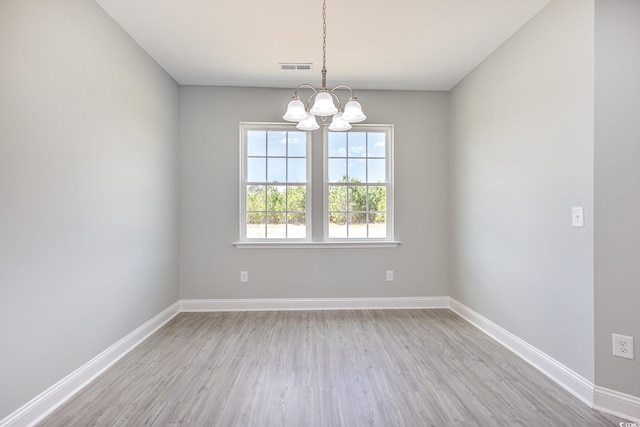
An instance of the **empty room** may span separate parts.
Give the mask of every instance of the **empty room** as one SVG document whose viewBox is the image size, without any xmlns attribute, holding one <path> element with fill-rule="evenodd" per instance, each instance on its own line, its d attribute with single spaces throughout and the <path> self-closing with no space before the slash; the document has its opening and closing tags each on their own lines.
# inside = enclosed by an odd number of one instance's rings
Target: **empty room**
<svg viewBox="0 0 640 427">
<path fill-rule="evenodd" d="M 301 1 L 0 0 L 0 426 L 452 426 L 554 425 L 640 426 L 640 325 L 640 0 L 495 0 Z"/>
</svg>

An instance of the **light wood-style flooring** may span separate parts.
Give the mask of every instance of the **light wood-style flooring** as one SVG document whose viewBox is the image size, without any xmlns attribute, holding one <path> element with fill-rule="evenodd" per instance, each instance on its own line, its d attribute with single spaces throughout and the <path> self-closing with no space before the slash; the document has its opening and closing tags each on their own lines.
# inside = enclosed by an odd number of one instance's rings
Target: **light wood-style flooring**
<svg viewBox="0 0 640 427">
<path fill-rule="evenodd" d="M 181 313 L 42 422 L 42 426 L 304 426 L 439 426 L 528 426 L 617 426 L 621 420 L 592 410 L 526 363 L 449 310 L 346 310 L 342 311 L 305 311 Z"/>
</svg>

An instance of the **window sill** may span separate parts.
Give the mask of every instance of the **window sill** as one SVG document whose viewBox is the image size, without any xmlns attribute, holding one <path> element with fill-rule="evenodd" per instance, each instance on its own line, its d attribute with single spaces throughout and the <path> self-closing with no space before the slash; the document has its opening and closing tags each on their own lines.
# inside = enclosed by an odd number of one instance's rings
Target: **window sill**
<svg viewBox="0 0 640 427">
<path fill-rule="evenodd" d="M 233 244 L 236 248 L 245 249 L 338 249 L 361 248 L 389 248 L 396 247 L 402 242 L 398 241 L 369 241 L 337 242 L 280 242 L 234 242 Z"/>
</svg>

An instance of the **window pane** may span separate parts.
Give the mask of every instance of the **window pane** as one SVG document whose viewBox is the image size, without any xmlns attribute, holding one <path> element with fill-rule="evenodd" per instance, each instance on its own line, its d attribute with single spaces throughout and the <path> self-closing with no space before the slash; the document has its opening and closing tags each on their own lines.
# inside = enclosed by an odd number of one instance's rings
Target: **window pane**
<svg viewBox="0 0 640 427">
<path fill-rule="evenodd" d="M 328 234 L 330 238 L 347 238 L 347 231 L 346 218 L 345 214 L 341 213 L 329 213 L 329 221 Z"/>
<path fill-rule="evenodd" d="M 347 153 L 346 146 L 346 142 L 347 132 L 329 132 L 328 137 L 328 157 L 346 157 Z"/>
<path fill-rule="evenodd" d="M 267 186 L 267 211 L 277 211 L 284 212 L 286 209 L 286 204 L 285 200 L 286 188 L 285 186 Z"/>
<path fill-rule="evenodd" d="M 266 131 L 247 131 L 247 156 L 266 156 Z"/>
<path fill-rule="evenodd" d="M 348 238 L 367 238 L 367 230 L 366 215 L 363 211 L 358 213 L 348 213 Z"/>
<path fill-rule="evenodd" d="M 306 163 L 306 159 L 302 158 L 288 158 L 288 177 L 287 182 L 298 183 L 302 183 L 306 182 L 307 178 Z"/>
<path fill-rule="evenodd" d="M 246 211 L 264 211 L 266 208 L 266 187 L 262 186 L 248 185 L 246 195 Z"/>
<path fill-rule="evenodd" d="M 247 158 L 247 182 L 265 182 L 266 176 L 266 158 Z"/>
<path fill-rule="evenodd" d="M 364 157 L 366 154 L 366 132 L 348 132 L 348 157 Z"/>
<path fill-rule="evenodd" d="M 302 186 L 289 186 L 287 190 L 287 211 L 297 211 L 304 212 L 306 209 L 306 187 Z"/>
<path fill-rule="evenodd" d="M 288 132 L 288 156 L 293 157 L 306 157 L 306 132 Z"/>
<path fill-rule="evenodd" d="M 328 209 L 330 212 L 335 211 L 343 211 L 347 210 L 347 187 L 343 186 L 328 186 Z"/>
<path fill-rule="evenodd" d="M 367 187 L 361 186 L 348 186 L 348 203 L 350 211 L 366 211 L 367 207 Z"/>
<path fill-rule="evenodd" d="M 383 159 L 369 159 L 368 162 L 368 178 L 367 182 L 374 183 L 381 183 L 386 182 L 386 161 Z"/>
<path fill-rule="evenodd" d="M 287 235 L 288 238 L 306 238 L 306 217 L 304 213 L 300 212 L 298 213 L 292 213 L 288 214 Z"/>
<path fill-rule="evenodd" d="M 247 212 L 246 231 L 246 238 L 265 238 L 266 234 L 265 216 L 263 212 Z"/>
<path fill-rule="evenodd" d="M 267 238 L 286 238 L 286 232 L 285 213 L 268 213 L 267 234 Z"/>
<path fill-rule="evenodd" d="M 267 182 L 286 182 L 286 158 L 268 158 L 267 168 Z"/>
<path fill-rule="evenodd" d="M 368 206 L 370 211 L 386 211 L 387 191 L 386 187 L 380 186 L 370 186 L 368 192 Z"/>
<path fill-rule="evenodd" d="M 269 131 L 267 136 L 268 146 L 268 156 L 286 156 L 286 147 L 287 141 L 286 136 L 286 132 L 282 131 Z"/>
<path fill-rule="evenodd" d="M 386 216 L 385 212 L 369 212 L 369 225 L 368 229 L 370 238 L 387 238 L 387 229 Z"/>
<path fill-rule="evenodd" d="M 348 215 L 348 222 L 350 226 L 365 226 L 367 221 L 366 213 L 364 212 L 350 212 Z M 350 233 L 348 234 L 351 234 L 351 230 Z"/>
<path fill-rule="evenodd" d="M 368 135 L 368 157 L 386 157 L 386 153 L 385 144 L 386 137 L 385 133 L 377 132 L 369 132 Z"/>
<path fill-rule="evenodd" d="M 364 159 L 349 159 L 349 182 L 367 182 L 367 161 Z"/>
<path fill-rule="evenodd" d="M 347 159 L 328 159 L 328 182 L 346 182 L 347 169 L 346 171 Z"/>
<path fill-rule="evenodd" d="M 289 226 L 294 226 L 305 225 L 306 223 L 306 214 L 303 212 L 291 212 L 287 214 L 287 218 Z"/>
</svg>

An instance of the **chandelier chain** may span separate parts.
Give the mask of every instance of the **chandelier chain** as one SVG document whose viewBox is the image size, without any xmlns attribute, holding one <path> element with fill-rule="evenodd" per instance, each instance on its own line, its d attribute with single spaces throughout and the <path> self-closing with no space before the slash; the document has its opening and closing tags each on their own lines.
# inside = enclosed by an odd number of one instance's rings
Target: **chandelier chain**
<svg viewBox="0 0 640 427">
<path fill-rule="evenodd" d="M 323 1 L 323 9 L 322 13 L 323 21 L 323 69 L 326 68 L 326 1 L 327 0 Z"/>
</svg>

